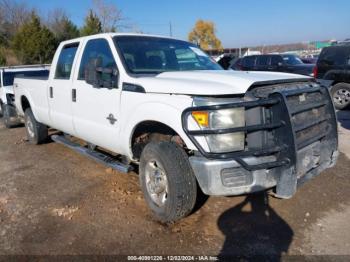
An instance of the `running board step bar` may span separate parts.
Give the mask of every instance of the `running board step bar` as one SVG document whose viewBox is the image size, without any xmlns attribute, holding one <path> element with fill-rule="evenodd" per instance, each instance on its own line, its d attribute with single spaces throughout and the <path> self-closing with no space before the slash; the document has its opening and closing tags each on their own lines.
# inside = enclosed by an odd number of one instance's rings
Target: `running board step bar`
<svg viewBox="0 0 350 262">
<path fill-rule="evenodd" d="M 99 163 L 100 163 L 117 171 L 125 173 L 132 171 L 132 166 L 125 164 L 122 163 L 116 160 L 110 156 L 104 154 L 100 152 L 90 150 L 89 148 L 85 147 L 71 141 L 63 136 L 59 135 L 52 135 L 51 138 L 54 142 L 64 145 L 71 149 L 80 154 L 88 157 L 94 160 Z"/>
</svg>

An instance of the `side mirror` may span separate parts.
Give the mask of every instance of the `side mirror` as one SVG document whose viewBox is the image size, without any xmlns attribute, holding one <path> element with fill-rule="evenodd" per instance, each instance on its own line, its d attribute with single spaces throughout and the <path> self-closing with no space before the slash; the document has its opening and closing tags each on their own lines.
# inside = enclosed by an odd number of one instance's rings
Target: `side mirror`
<svg viewBox="0 0 350 262">
<path fill-rule="evenodd" d="M 119 73 L 117 69 L 118 68 L 104 68 L 102 65 L 102 58 L 94 58 L 89 61 L 89 62 L 85 69 L 85 81 L 89 84 L 96 88 L 105 88 L 112 89 L 116 87 Z"/>
<path fill-rule="evenodd" d="M 93 58 L 91 59 L 90 59 L 86 67 L 85 68 L 85 81 L 86 83 L 91 85 L 94 87 L 100 87 L 101 76 L 96 69 L 102 66 L 102 59 L 100 58 Z"/>
</svg>

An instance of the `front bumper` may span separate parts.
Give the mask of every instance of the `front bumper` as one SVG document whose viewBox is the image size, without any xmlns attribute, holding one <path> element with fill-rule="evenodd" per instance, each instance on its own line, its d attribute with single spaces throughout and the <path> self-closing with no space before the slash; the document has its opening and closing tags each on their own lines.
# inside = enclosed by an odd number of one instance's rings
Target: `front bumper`
<svg viewBox="0 0 350 262">
<path fill-rule="evenodd" d="M 252 171 L 245 170 L 236 160 L 210 160 L 201 156 L 196 156 L 190 157 L 190 162 L 202 192 L 208 195 L 223 196 L 230 196 L 251 193 L 261 191 L 272 188 L 276 188 L 276 196 L 282 198 L 289 198 L 293 196 L 296 191 L 297 187 L 319 174 L 326 169 L 334 166 L 337 160 L 339 154 L 337 150 L 330 152 L 327 158 L 320 164 L 318 153 L 325 146 L 318 142 L 305 148 L 298 153 L 298 159 L 300 159 L 300 166 L 279 167 L 270 169 L 264 169 Z M 251 157 L 245 160 L 253 165 L 257 165 L 264 161 L 268 160 L 267 158 L 263 159 L 259 158 Z M 297 168 L 301 171 L 296 172 Z"/>
<path fill-rule="evenodd" d="M 335 113 L 330 94 L 327 88 L 312 82 L 297 83 L 272 85 L 263 86 L 253 91 L 258 99 L 253 101 L 213 106 L 190 108 L 185 111 L 183 115 L 184 130 L 199 150 L 199 154 L 190 157 L 190 162 L 202 191 L 209 195 L 236 195 L 264 190 L 269 188 L 276 187 L 276 196 L 283 198 L 289 198 L 295 194 L 297 186 L 317 175 L 326 169 L 334 165 L 338 156 L 338 145 L 337 122 Z M 246 150 L 221 154 L 205 152 L 196 141 L 196 137 L 206 135 L 208 131 L 194 131 L 187 129 L 186 120 L 192 110 L 215 110 L 243 106 L 246 110 L 246 127 L 221 130 L 209 130 L 210 133 L 218 132 L 222 133 L 241 132 L 246 132 Z"/>
</svg>

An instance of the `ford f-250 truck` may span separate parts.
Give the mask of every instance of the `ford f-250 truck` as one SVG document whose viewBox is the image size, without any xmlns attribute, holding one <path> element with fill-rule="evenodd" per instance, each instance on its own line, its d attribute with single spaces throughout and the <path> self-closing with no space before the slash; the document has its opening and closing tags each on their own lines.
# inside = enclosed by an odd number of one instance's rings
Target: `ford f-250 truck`
<svg viewBox="0 0 350 262">
<path fill-rule="evenodd" d="M 333 105 L 328 90 L 308 77 L 290 74 L 266 72 L 237 72 L 224 70 L 195 45 L 184 41 L 155 36 L 124 34 L 101 34 L 68 41 L 61 43 L 54 57 L 48 80 L 15 78 L 15 103 L 19 114 L 24 116 L 28 139 L 32 144 L 40 144 L 48 138 L 48 126 L 61 131 L 61 135 L 52 135 L 51 139 L 120 171 L 128 172 L 138 163 L 140 183 L 147 203 L 157 218 L 164 222 L 175 221 L 189 214 L 195 205 L 198 185 L 205 194 L 226 196 L 243 194 L 269 189 L 275 189 L 275 195 L 281 198 L 290 198 L 296 192 L 297 186 L 335 164 L 338 154 L 337 124 Z"/>
</svg>

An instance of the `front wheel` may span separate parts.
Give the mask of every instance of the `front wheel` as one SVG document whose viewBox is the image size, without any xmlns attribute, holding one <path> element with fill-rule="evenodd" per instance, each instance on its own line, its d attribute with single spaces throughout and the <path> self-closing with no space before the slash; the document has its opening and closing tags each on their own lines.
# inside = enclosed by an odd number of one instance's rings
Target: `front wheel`
<svg viewBox="0 0 350 262">
<path fill-rule="evenodd" d="M 195 176 L 188 160 L 188 157 L 184 150 L 174 143 L 168 142 L 150 142 L 144 149 L 141 155 L 140 164 L 140 183 L 146 202 L 158 220 L 162 222 L 174 222 L 188 215 L 193 209 L 196 201 L 197 193 L 197 188 Z"/>
<path fill-rule="evenodd" d="M 331 93 L 335 108 L 339 110 L 341 110 L 347 108 L 350 104 L 350 84 L 340 83 L 335 85 L 331 88 Z"/>
<path fill-rule="evenodd" d="M 27 135 L 28 139 L 31 144 L 40 144 L 46 141 L 48 137 L 48 127 L 36 121 L 31 109 L 27 108 L 25 111 L 24 117 L 26 130 Z"/>
</svg>

